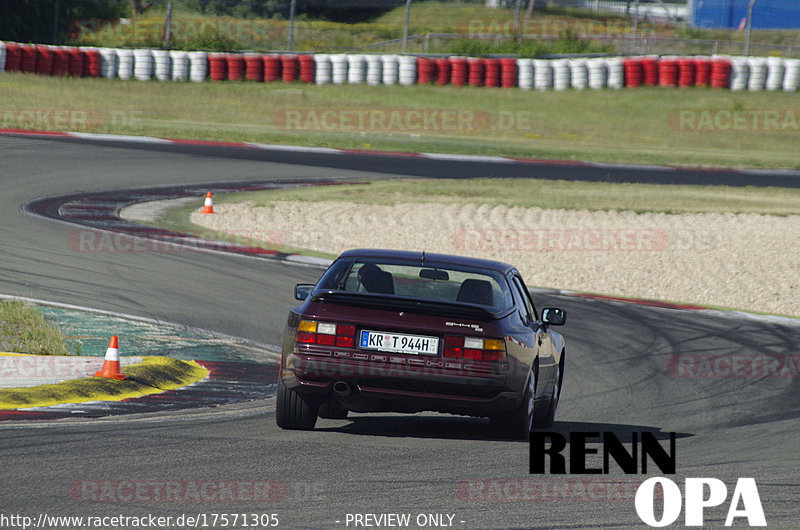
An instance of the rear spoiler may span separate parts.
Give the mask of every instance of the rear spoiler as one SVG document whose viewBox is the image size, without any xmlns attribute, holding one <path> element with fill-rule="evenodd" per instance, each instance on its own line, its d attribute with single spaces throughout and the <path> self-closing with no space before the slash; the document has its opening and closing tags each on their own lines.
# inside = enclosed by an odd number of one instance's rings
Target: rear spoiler
<svg viewBox="0 0 800 530">
<path fill-rule="evenodd" d="M 471 303 L 442 301 L 375 293 L 355 293 L 350 291 L 334 290 L 314 291 L 311 296 L 311 301 L 322 301 L 345 305 L 381 309 L 392 309 L 424 314 L 462 318 L 469 318 L 481 320 L 497 320 L 510 312 L 510 308 L 495 312 L 487 307 Z"/>
</svg>

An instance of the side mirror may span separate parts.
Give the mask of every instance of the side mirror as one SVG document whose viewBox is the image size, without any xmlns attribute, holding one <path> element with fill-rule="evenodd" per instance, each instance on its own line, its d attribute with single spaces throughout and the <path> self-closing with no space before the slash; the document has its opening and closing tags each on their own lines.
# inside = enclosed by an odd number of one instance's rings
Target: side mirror
<svg viewBox="0 0 800 530">
<path fill-rule="evenodd" d="M 304 301 L 310 294 L 314 288 L 314 284 L 295 284 L 294 296 L 296 300 Z"/>
<path fill-rule="evenodd" d="M 558 326 L 566 324 L 566 313 L 563 309 L 557 308 L 544 308 L 542 312 L 542 322 L 547 325 Z"/>
</svg>

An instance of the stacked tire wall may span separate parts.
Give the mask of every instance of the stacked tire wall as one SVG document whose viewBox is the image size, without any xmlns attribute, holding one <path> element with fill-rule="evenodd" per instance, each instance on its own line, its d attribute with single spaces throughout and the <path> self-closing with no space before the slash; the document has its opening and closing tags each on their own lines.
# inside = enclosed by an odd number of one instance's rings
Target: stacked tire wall
<svg viewBox="0 0 800 530">
<path fill-rule="evenodd" d="M 221 53 L 35 45 L 0 41 L 0 71 L 36 73 L 42 75 L 169 81 L 212 82 L 246 81 L 255 82 L 298 82 L 310 84 L 424 85 L 517 88 L 525 90 L 614 89 L 660 86 L 674 88 L 705 87 L 736 90 L 797 91 L 800 87 L 800 60 L 769 57 L 703 56 L 578 57 L 559 59 L 494 58 L 397 55 L 391 54 L 304 54 Z"/>
</svg>

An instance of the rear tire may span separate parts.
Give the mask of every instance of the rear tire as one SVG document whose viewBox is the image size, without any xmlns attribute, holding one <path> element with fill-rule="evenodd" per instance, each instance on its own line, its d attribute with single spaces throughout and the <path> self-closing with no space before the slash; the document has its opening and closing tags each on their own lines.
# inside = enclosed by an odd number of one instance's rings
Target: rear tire
<svg viewBox="0 0 800 530">
<path fill-rule="evenodd" d="M 320 418 L 331 419 L 346 419 L 348 415 L 348 410 L 342 407 L 335 401 L 329 400 L 320 404 L 318 415 Z"/>
<path fill-rule="evenodd" d="M 554 423 L 556 411 L 560 398 L 563 380 L 565 357 L 565 352 L 562 351 L 561 358 L 557 366 L 556 381 L 554 385 L 553 392 L 546 413 L 540 415 L 535 413 L 533 420 L 533 426 L 538 429 L 551 427 Z"/>
<path fill-rule="evenodd" d="M 534 399 L 537 381 L 536 369 L 531 369 L 522 400 L 517 408 L 505 414 L 490 417 L 491 426 L 495 434 L 503 438 L 528 440 L 533 423 L 534 413 Z"/>
<path fill-rule="evenodd" d="M 284 429 L 288 429 L 309 430 L 313 429 L 316 423 L 319 406 L 319 402 L 317 397 L 309 394 L 301 394 L 292 389 L 287 388 L 279 378 L 277 392 L 276 417 L 276 422 L 278 426 Z"/>
</svg>

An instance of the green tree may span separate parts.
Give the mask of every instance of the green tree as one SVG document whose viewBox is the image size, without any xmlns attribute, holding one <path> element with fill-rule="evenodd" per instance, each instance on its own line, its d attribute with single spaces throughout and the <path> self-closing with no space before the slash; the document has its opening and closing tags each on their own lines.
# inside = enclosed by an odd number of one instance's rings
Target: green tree
<svg viewBox="0 0 800 530">
<path fill-rule="evenodd" d="M 7 1 L 0 1 L 0 40 L 49 44 L 56 44 L 65 40 L 71 27 L 78 21 L 89 19 L 116 19 L 128 15 L 130 5 L 127 0 L 23 0 Z"/>
</svg>

